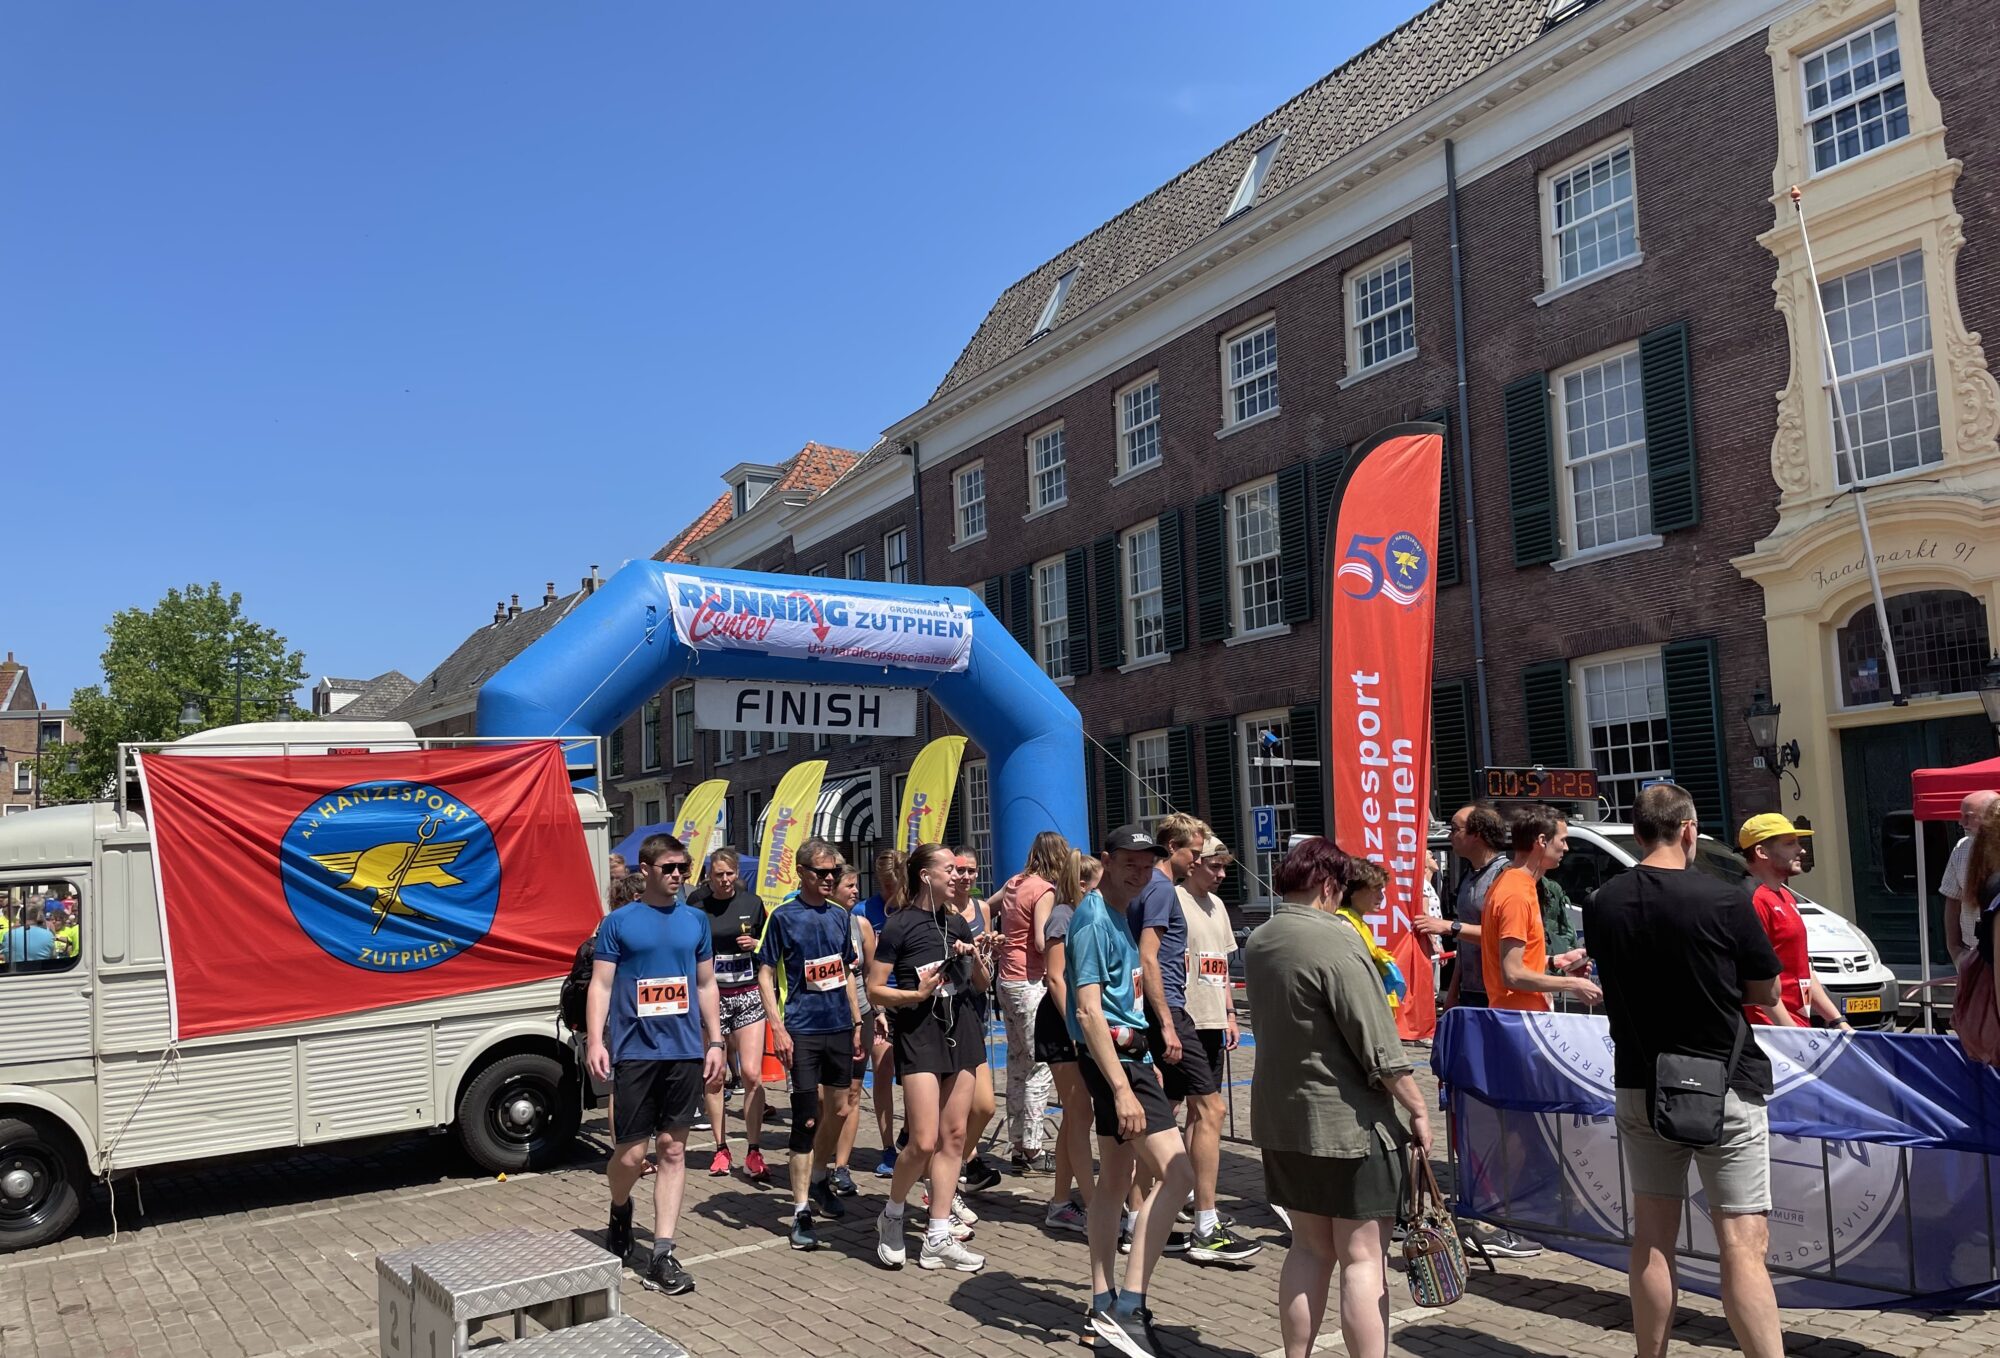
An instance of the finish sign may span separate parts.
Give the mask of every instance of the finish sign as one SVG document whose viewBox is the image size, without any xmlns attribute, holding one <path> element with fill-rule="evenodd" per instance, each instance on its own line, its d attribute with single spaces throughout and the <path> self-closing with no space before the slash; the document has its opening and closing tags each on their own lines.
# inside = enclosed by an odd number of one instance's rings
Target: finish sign
<svg viewBox="0 0 2000 1358">
<path fill-rule="evenodd" d="M 701 729 L 774 731 L 851 736 L 906 736 L 915 734 L 918 694 L 915 690 L 869 687 L 704 679 L 695 682 L 695 722 Z"/>
</svg>

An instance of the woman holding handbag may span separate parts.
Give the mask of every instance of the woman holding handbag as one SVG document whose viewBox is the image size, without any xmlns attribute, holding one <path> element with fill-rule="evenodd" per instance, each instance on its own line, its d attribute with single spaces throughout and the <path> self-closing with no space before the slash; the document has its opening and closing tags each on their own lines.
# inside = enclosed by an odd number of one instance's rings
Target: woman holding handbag
<svg viewBox="0 0 2000 1358">
<path fill-rule="evenodd" d="M 1387 1252 L 1391 1228 L 1407 1195 L 1410 1156 L 1430 1154 L 1429 1115 L 1398 1034 L 1390 1002 L 1389 973 L 1383 970 L 1359 919 L 1378 906 L 1386 876 L 1376 864 L 1347 858 L 1325 838 L 1313 837 L 1293 848 L 1276 870 L 1275 886 L 1283 899 L 1268 922 L 1252 931 L 1244 952 L 1247 996 L 1259 1050 L 1252 1092 L 1252 1135 L 1263 1154 L 1268 1202 L 1291 1213 L 1293 1243 L 1278 1282 L 1284 1358 L 1308 1358 L 1322 1328 L 1335 1265 L 1340 1265 L 1340 1329 L 1350 1358 L 1386 1358 L 1388 1348 Z"/>
</svg>

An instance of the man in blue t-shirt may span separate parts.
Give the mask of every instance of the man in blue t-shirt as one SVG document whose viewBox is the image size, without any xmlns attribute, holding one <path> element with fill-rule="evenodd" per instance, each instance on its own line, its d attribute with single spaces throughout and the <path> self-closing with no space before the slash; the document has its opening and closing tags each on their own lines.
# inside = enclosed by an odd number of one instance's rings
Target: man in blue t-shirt
<svg viewBox="0 0 2000 1358">
<path fill-rule="evenodd" d="M 854 1067 L 864 1054 L 860 1009 L 853 976 L 859 960 L 847 910 L 830 899 L 845 866 L 836 850 L 824 840 L 811 839 L 796 851 L 798 893 L 770 914 L 757 955 L 759 985 L 770 1021 L 773 1052 L 790 1069 L 792 1090 L 788 1172 L 793 1195 L 791 1246 L 801 1251 L 818 1248 L 811 1207 L 836 1220 L 847 1212 L 827 1178 L 846 1114 Z"/>
<path fill-rule="evenodd" d="M 691 861 L 685 846 L 670 834 L 654 834 L 642 841 L 639 858 L 645 894 L 607 916 L 597 932 L 586 1016 L 587 1064 L 595 1079 L 612 1082 L 612 1136 L 617 1149 L 607 1169 L 612 1208 L 605 1246 L 622 1259 L 631 1247 L 632 1190 L 643 1173 L 649 1138 L 659 1138 L 653 1257 L 641 1277 L 649 1288 L 677 1295 L 693 1290 L 694 1280 L 675 1259 L 673 1236 L 684 1192 L 686 1135 L 701 1107 L 704 1087 L 719 1088 L 725 1072 L 708 916 L 679 898 Z"/>
<path fill-rule="evenodd" d="M 1111 834 L 1102 857 L 1103 874 L 1098 891 L 1087 894 L 1070 919 L 1065 951 L 1065 977 L 1071 1030 L 1077 1041 L 1079 1071 L 1091 1096 L 1102 1165 L 1088 1213 L 1092 1298 L 1088 1323 L 1099 1338 L 1122 1355 L 1149 1353 L 1150 1312 L 1145 1306 L 1148 1277 L 1162 1252 L 1176 1212 L 1194 1184 L 1193 1167 L 1147 1049 L 1148 1020 L 1133 983 L 1143 960 L 1125 918 L 1169 851 L 1138 825 L 1128 825 Z M 1137 1212 L 1123 1286 L 1114 1293 L 1113 1280 L 1122 1210 L 1137 1167 L 1154 1182 Z"/>
</svg>

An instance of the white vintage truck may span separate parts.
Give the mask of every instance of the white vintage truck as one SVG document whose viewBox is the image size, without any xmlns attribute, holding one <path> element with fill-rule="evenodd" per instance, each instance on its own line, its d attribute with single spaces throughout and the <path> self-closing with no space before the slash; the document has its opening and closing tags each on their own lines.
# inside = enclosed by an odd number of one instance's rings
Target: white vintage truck
<svg viewBox="0 0 2000 1358">
<path fill-rule="evenodd" d="M 45 1243 L 71 1229 L 92 1179 L 114 1179 L 148 1166 L 394 1134 L 452 1130 L 473 1161 L 490 1172 L 547 1164 L 573 1145 L 582 1110 L 576 1063 L 557 1019 L 558 978 L 171 1044 L 167 960 L 147 816 L 131 783 L 117 802 L 52 807 L 0 818 L 0 893 L 20 939 L 0 942 L 0 1252 Z M 402 723 L 261 723 L 209 731 L 156 749 L 171 756 L 397 752 L 472 742 L 420 740 Z M 34 957 L 21 916 L 29 900 L 70 901 L 81 929 L 73 956 Z M 579 788 L 573 791 L 602 903 L 606 888 L 608 816 L 600 794 Z"/>
</svg>

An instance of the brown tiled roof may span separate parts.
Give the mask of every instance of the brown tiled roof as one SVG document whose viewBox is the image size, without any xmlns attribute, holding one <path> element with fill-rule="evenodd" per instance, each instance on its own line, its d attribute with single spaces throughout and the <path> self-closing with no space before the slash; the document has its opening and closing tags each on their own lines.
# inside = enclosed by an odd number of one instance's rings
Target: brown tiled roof
<svg viewBox="0 0 2000 1358">
<path fill-rule="evenodd" d="M 329 720 L 342 721 L 386 720 L 399 705 L 415 691 L 416 683 L 398 670 L 391 670 L 371 680 L 363 681 L 330 680 L 333 685 L 344 689 L 358 687 L 359 691 L 354 698 L 330 715 Z"/>
<path fill-rule="evenodd" d="M 828 488 L 843 474 L 861 460 L 862 454 L 809 441 L 783 465 L 784 471 L 773 491 L 778 493 L 804 491 L 816 496 Z M 694 545 L 733 519 L 733 492 L 724 492 L 700 515 L 653 555 L 654 560 L 665 562 L 687 562 Z"/>
<path fill-rule="evenodd" d="M 422 681 L 414 685 L 381 716 L 422 725 L 428 712 L 442 705 L 476 695 L 485 681 L 553 627 L 589 594 L 580 590 L 548 603 L 533 607 L 478 628 Z M 346 717 L 349 709 L 344 708 L 335 719 Z"/>
<path fill-rule="evenodd" d="M 1074 267 L 1076 274 L 1054 322 L 1058 328 L 1202 240 L 1221 225 L 1245 167 L 1258 149 L 1280 133 L 1286 137 L 1259 190 L 1260 202 L 1285 191 L 1524 47 L 1544 31 L 1549 0 L 1440 0 L 1172 180 L 1003 291 L 934 394 L 933 401 L 1022 350 L 1057 279 Z"/>
</svg>

